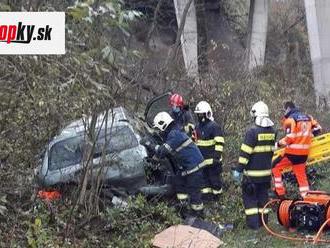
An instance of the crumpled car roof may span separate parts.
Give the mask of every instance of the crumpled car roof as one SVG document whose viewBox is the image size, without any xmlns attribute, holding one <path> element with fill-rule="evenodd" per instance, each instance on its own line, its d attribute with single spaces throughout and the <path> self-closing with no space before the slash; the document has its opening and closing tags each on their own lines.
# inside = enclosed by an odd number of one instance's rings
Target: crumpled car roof
<svg viewBox="0 0 330 248">
<path fill-rule="evenodd" d="M 118 107 L 108 111 L 108 124 L 105 126 L 105 116 L 106 112 L 100 114 L 97 119 L 96 130 L 108 128 L 115 128 L 111 130 L 127 130 L 127 137 L 135 140 L 129 141 L 134 143 L 134 145 L 126 147 L 125 142 L 110 142 L 113 146 L 114 155 L 109 156 L 114 158 L 117 162 L 111 160 L 107 167 L 104 176 L 110 183 L 129 188 L 131 190 L 137 190 L 137 187 L 140 187 L 146 184 L 146 181 L 144 167 L 144 159 L 147 155 L 145 148 L 138 143 L 140 137 L 136 127 L 138 124 L 136 120 L 130 116 L 126 110 L 122 107 Z M 55 136 L 48 145 L 42 162 L 37 170 L 37 175 L 42 185 L 49 186 L 58 183 L 63 183 L 71 181 L 78 176 L 76 175 L 82 168 L 81 159 L 72 160 L 74 164 L 71 163 L 58 165 L 60 167 L 51 167 L 53 159 L 49 159 L 52 153 L 52 149 L 69 140 L 75 139 L 78 137 L 83 137 L 85 130 L 85 124 L 92 119 L 90 118 L 85 118 L 74 121 L 70 123 L 59 132 L 59 135 Z M 99 157 L 93 158 L 93 163 L 97 164 L 100 159 Z M 119 143 L 120 149 L 116 149 L 115 145 Z M 61 160 L 54 160 L 58 163 L 62 163 Z M 114 135 L 117 131 L 113 134 L 109 133 L 106 135 Z M 118 138 L 123 136 L 114 136 Z"/>
<path fill-rule="evenodd" d="M 126 109 L 122 107 L 117 107 L 108 112 L 108 121 L 111 125 L 116 126 L 125 126 L 129 124 L 133 119 L 128 113 Z M 80 119 L 72 122 L 61 130 L 60 134 L 54 137 L 54 140 L 61 139 L 64 137 L 66 138 L 77 135 L 77 134 L 85 131 L 85 128 L 84 123 L 85 123 L 87 119 Z M 99 115 L 98 116 L 96 125 L 96 129 L 98 129 L 103 125 L 104 125 L 105 116 L 106 112 L 104 112 Z M 88 122 L 90 122 L 92 117 L 88 117 Z M 112 120 L 113 118 L 113 122 L 112 124 Z"/>
</svg>

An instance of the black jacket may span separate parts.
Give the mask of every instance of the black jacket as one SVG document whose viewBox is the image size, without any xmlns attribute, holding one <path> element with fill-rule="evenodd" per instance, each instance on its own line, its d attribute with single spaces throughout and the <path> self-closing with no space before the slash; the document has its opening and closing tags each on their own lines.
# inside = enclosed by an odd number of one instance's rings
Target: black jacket
<svg viewBox="0 0 330 248">
<path fill-rule="evenodd" d="M 172 123 L 167 129 L 164 133 L 163 136 L 165 143 L 156 149 L 156 157 L 163 158 L 169 155 L 173 156 L 178 163 L 178 169 L 182 170 L 182 171 L 186 170 L 190 170 L 196 167 L 203 162 L 203 157 L 196 145 L 192 141 L 180 128 L 179 126 L 174 123 Z"/>
<path fill-rule="evenodd" d="M 222 161 L 222 157 L 224 142 L 223 132 L 220 126 L 215 122 L 207 119 L 203 122 L 199 122 L 195 129 L 196 133 L 196 143 L 202 154 L 205 160 L 205 163 L 209 164 L 218 163 Z"/>
<path fill-rule="evenodd" d="M 271 166 L 276 136 L 274 129 L 271 127 L 261 127 L 255 125 L 247 131 L 241 148 L 239 160 L 239 165 L 237 170 L 244 173 L 244 175 L 250 177 L 252 182 L 269 182 L 271 178 Z"/>
<path fill-rule="evenodd" d="M 181 130 L 183 130 L 190 138 L 192 135 L 192 133 L 195 127 L 195 123 L 192 115 L 189 109 L 182 109 L 181 111 L 177 113 L 172 111 L 170 113 L 171 116 L 174 120 L 177 125 L 180 126 Z"/>
</svg>

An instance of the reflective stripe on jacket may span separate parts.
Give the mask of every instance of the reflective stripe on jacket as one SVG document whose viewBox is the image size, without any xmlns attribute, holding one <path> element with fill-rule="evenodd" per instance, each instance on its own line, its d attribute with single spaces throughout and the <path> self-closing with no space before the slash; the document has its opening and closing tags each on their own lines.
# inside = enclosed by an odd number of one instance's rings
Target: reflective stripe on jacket
<svg viewBox="0 0 330 248">
<path fill-rule="evenodd" d="M 274 129 L 271 127 L 266 127 L 254 126 L 247 131 L 241 148 L 239 159 L 239 165 L 238 170 L 243 171 L 244 175 L 249 176 L 253 182 L 269 182 L 271 174 L 271 164 L 274 148 L 276 135 Z"/>
<path fill-rule="evenodd" d="M 215 162 L 219 162 L 222 161 L 222 156 L 224 144 L 224 139 L 222 130 L 220 126 L 215 122 L 207 119 L 203 122 L 198 123 L 195 130 L 196 132 L 196 143 L 202 154 L 205 160 L 209 160 L 211 165 Z"/>
<path fill-rule="evenodd" d="M 292 109 L 289 113 L 287 118 L 283 122 L 283 128 L 287 135 L 279 141 L 279 144 L 285 146 L 285 153 L 295 155 L 308 155 L 313 137 L 314 137 L 313 132 L 314 129 L 320 129 L 320 127 L 316 120 L 311 117 L 311 116 L 303 114 L 296 109 Z"/>
<path fill-rule="evenodd" d="M 156 151 L 156 157 L 163 158 L 169 154 L 173 156 L 178 163 L 178 168 L 182 170 L 189 170 L 194 168 L 203 162 L 203 157 L 201 153 L 198 148 L 187 135 L 181 130 L 179 126 L 174 123 L 172 123 L 167 129 L 163 136 L 165 143 L 159 147 Z"/>
</svg>

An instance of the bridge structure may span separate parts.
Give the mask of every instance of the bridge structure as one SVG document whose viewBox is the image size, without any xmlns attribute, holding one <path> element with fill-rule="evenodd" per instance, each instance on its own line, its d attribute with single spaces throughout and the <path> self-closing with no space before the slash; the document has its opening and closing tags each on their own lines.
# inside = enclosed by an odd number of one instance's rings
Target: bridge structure
<svg viewBox="0 0 330 248">
<path fill-rule="evenodd" d="M 304 0 L 311 60 L 313 72 L 314 86 L 318 104 L 330 106 L 330 0 Z M 260 66 L 264 65 L 266 49 L 269 9 L 269 0 L 250 0 L 249 23 L 249 33 L 247 43 L 247 58 L 246 69 L 251 71 Z M 198 77 L 198 57 L 196 12 L 193 0 L 173 0 L 176 12 L 178 27 L 183 17 L 185 17 L 185 22 L 181 38 L 182 49 L 186 70 L 188 75 L 194 77 Z"/>
</svg>

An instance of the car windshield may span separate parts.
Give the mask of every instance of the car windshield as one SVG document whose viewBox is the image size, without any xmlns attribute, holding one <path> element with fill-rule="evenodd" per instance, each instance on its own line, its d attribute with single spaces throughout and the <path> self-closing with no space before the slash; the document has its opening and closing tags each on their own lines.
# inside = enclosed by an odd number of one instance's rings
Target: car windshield
<svg viewBox="0 0 330 248">
<path fill-rule="evenodd" d="M 55 144 L 51 147 L 49 159 L 49 170 L 53 170 L 65 168 L 74 165 L 79 164 L 82 160 L 84 148 L 84 134 L 80 134 L 82 135 L 66 139 Z M 107 130 L 107 134 L 105 136 L 105 130 L 100 131 L 96 145 L 95 144 L 94 158 L 101 156 L 103 149 L 105 149 L 105 154 L 113 153 L 114 152 L 118 152 L 138 146 L 138 142 L 132 130 L 127 126 L 117 127 Z"/>
</svg>

